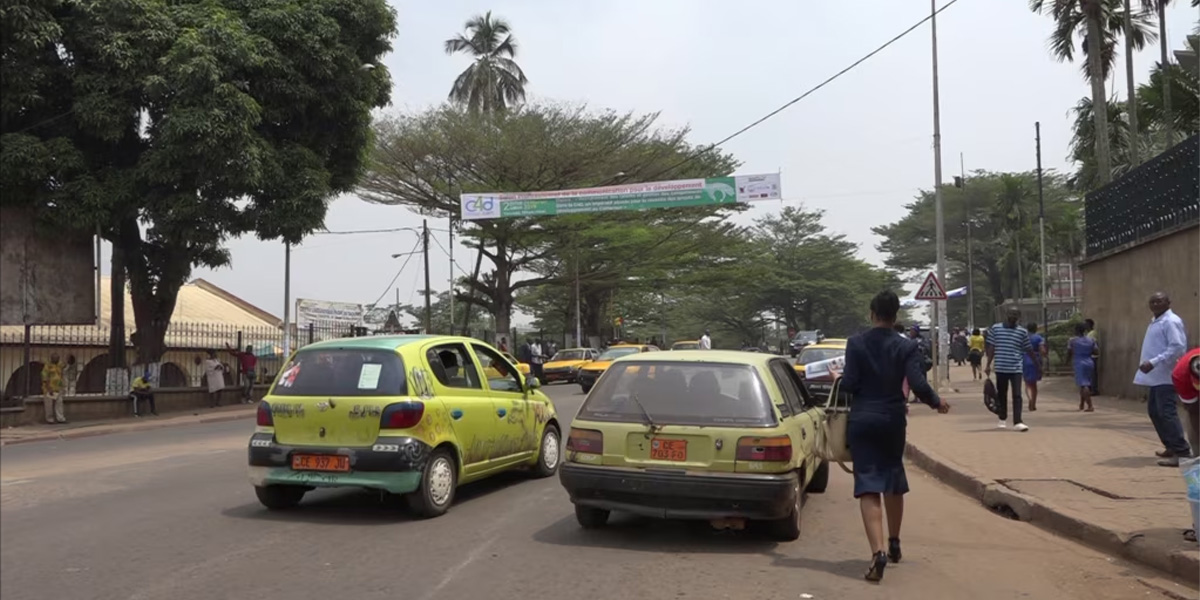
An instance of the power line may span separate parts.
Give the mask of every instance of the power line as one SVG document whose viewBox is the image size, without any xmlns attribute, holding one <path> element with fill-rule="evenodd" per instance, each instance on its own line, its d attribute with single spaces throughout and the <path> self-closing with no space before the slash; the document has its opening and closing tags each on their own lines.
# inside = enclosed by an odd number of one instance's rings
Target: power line
<svg viewBox="0 0 1200 600">
<path fill-rule="evenodd" d="M 403 227 L 401 228 L 358 230 L 330 231 L 331 230 L 319 231 L 315 231 L 310 235 L 344 235 L 367 234 L 390 233 L 405 231 L 410 231 L 419 232 L 418 229 L 410 227 Z M 448 232 L 448 229 L 441 229 L 430 227 L 428 230 L 440 232 Z"/>
<path fill-rule="evenodd" d="M 395 283 L 411 259 L 413 255 L 415 255 L 417 247 L 420 245 L 421 241 L 420 240 L 414 245 L 413 249 L 407 256 L 404 262 L 391 281 L 381 294 L 377 300 L 370 305 L 372 306 L 378 306 L 379 303 L 392 287 Z"/>
<path fill-rule="evenodd" d="M 764 122 L 814 93 L 874 56 L 901 39 L 957 2 L 959 0 L 951 0 L 943 6 L 878 47 L 807 91 L 753 122 L 730 135 L 696 152 L 677 163 L 666 168 L 651 176 L 647 177 L 648 180 L 653 180 L 686 164 L 728 142 Z"/>
</svg>

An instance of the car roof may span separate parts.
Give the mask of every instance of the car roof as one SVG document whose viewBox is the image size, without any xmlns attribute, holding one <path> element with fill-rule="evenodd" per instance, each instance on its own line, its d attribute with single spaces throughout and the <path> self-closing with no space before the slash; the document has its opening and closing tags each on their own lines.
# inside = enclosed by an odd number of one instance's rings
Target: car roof
<svg viewBox="0 0 1200 600">
<path fill-rule="evenodd" d="M 580 347 L 578 348 L 561 348 L 556 351 L 559 352 L 578 351 L 582 351 L 593 350 L 590 348 L 584 348 Z"/>
<path fill-rule="evenodd" d="M 674 344 L 697 343 L 699 343 L 699 340 L 680 340 L 673 343 Z"/>
<path fill-rule="evenodd" d="M 311 350 L 344 348 L 394 350 L 414 343 L 434 341 L 443 342 L 482 343 L 477 339 L 458 336 L 435 335 L 381 335 L 377 336 L 351 337 L 326 340 L 309 344 L 299 349 L 300 351 Z"/>
<path fill-rule="evenodd" d="M 827 340 L 822 341 L 822 342 L 805 347 L 805 350 L 812 349 L 845 349 L 847 342 L 843 340 L 837 340 L 833 341 Z"/>
<path fill-rule="evenodd" d="M 758 366 L 766 366 L 770 361 L 781 358 L 772 354 L 725 350 L 680 350 L 682 351 L 655 353 L 642 353 L 619 358 L 616 362 L 624 363 L 631 362 L 683 362 L 740 364 Z"/>
</svg>

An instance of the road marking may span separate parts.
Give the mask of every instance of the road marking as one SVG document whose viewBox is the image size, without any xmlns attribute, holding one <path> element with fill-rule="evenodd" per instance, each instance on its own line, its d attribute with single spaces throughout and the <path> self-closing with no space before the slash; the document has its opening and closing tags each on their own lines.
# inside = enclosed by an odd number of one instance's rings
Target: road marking
<svg viewBox="0 0 1200 600">
<path fill-rule="evenodd" d="M 457 573 L 474 561 L 496 540 L 496 536 L 492 536 L 487 541 L 473 549 L 464 560 L 449 569 L 441 581 L 431 590 L 426 594 L 422 596 L 422 600 L 430 600 L 435 596 L 446 586 L 450 583 Z"/>
<path fill-rule="evenodd" d="M 18 485 L 26 483 L 33 481 L 32 479 L 0 479 L 0 484 L 7 485 Z"/>
</svg>

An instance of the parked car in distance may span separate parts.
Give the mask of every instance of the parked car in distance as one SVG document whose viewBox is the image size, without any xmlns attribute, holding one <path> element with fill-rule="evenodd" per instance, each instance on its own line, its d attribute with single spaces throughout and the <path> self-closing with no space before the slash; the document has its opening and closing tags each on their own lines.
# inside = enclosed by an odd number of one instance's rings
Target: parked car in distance
<svg viewBox="0 0 1200 600">
<path fill-rule="evenodd" d="M 790 541 L 798 538 L 805 492 L 823 493 L 828 481 L 828 465 L 816 455 L 817 428 L 824 412 L 804 388 L 786 357 L 735 351 L 636 353 L 616 360 L 589 395 L 573 421 L 559 478 L 574 504 L 577 520 L 584 529 L 604 526 L 613 510 L 655 517 L 722 521 L 730 519 L 764 521 L 777 538 Z"/>
<path fill-rule="evenodd" d="M 673 351 L 680 350 L 695 350 L 700 348 L 700 342 L 697 340 L 684 340 L 673 343 L 670 349 Z"/>
<path fill-rule="evenodd" d="M 806 346 L 818 343 L 824 340 L 824 334 L 819 330 L 812 330 L 808 331 L 800 331 L 793 337 L 789 344 L 791 357 L 796 358 L 800 351 Z"/>
<path fill-rule="evenodd" d="M 588 363 L 596 359 L 600 354 L 597 350 L 589 348 L 575 348 L 571 349 L 563 349 L 556 352 L 543 367 L 544 377 L 548 383 L 557 382 L 565 382 L 572 383 L 576 382 L 579 369 Z"/>
</svg>

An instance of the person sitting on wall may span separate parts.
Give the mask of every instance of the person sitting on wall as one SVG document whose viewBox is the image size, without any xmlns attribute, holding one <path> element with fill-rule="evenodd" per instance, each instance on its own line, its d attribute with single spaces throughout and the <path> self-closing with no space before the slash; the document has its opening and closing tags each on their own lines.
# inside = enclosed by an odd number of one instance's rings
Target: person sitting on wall
<svg viewBox="0 0 1200 600">
<path fill-rule="evenodd" d="M 151 412 L 154 416 L 158 416 L 155 403 L 154 395 L 151 390 L 151 376 L 149 367 L 147 367 L 140 376 L 134 379 L 130 396 L 133 407 L 133 413 L 135 417 L 140 417 L 139 410 L 139 404 L 143 401 L 147 402 Z"/>
</svg>

